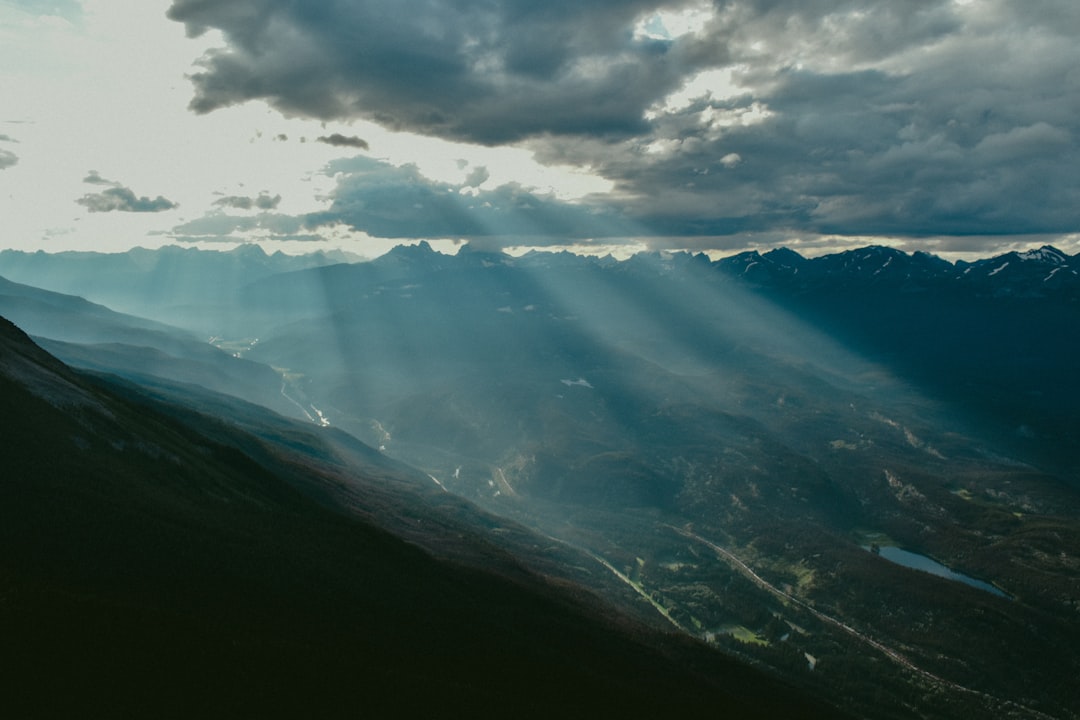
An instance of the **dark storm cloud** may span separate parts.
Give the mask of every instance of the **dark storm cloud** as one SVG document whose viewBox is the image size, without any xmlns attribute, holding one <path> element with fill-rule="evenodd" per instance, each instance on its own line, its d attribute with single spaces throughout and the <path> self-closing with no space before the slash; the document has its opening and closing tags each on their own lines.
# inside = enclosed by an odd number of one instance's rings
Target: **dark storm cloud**
<svg viewBox="0 0 1080 720">
<path fill-rule="evenodd" d="M 369 144 L 361 138 L 354 136 L 346 136 L 339 133 L 335 133 L 328 136 L 320 136 L 315 141 L 337 147 L 349 147 L 366 150 L 369 149 Z"/>
<path fill-rule="evenodd" d="M 139 197 L 130 189 L 120 186 L 111 186 L 98 193 L 88 194 L 75 201 L 92 213 L 117 211 L 121 212 L 150 213 L 165 211 L 177 208 L 177 204 L 159 195 L 154 199 L 144 196 Z"/>
<path fill-rule="evenodd" d="M 266 210 L 276 209 L 281 200 L 281 195 L 270 196 L 266 193 L 260 193 L 257 197 L 241 196 L 228 196 L 220 198 L 213 203 L 216 206 L 227 207 L 236 209 L 249 210 L 253 209 Z"/>
<path fill-rule="evenodd" d="M 688 246 L 712 237 L 749 233 L 871 235 L 957 239 L 1056 234 L 1080 231 L 1080 44 L 1080 4 L 1067 0 L 1028 3 L 1017 0 L 895 0 L 718 0 L 702 32 L 667 40 L 634 35 L 635 24 L 656 10 L 689 7 L 694 3 L 649 1 L 557 2 L 452 0 L 293 3 L 286 0 L 175 0 L 169 14 L 194 32 L 222 29 L 229 45 L 203 59 L 192 107 L 201 113 L 250 99 L 264 99 L 285 113 L 328 119 L 366 118 L 394 128 L 489 144 L 513 142 L 531 147 L 542 162 L 588 167 L 616 184 L 604 211 L 533 197 L 547 227 L 557 230 L 560 210 L 572 237 L 599 235 L 598 216 L 616 228 L 664 238 L 686 236 Z M 472 203 L 477 197 L 403 175 L 390 184 L 412 200 L 393 201 L 361 171 L 356 179 L 343 174 L 330 216 L 400 236 L 423 236 L 422 229 L 407 233 L 408 207 L 440 208 L 441 225 L 432 212 L 417 214 L 418 229 L 454 228 L 466 236 L 501 226 L 517 229 L 516 215 Z M 694 97 L 687 83 L 706 69 L 729 72 L 729 88 Z M 511 190 L 502 190 L 492 207 L 512 207 Z M 679 102 L 664 101 L 680 88 L 687 95 Z"/>
<path fill-rule="evenodd" d="M 688 60 L 667 43 L 634 39 L 630 30 L 637 16 L 656 7 L 687 5 L 686 0 L 612 0 L 583 3 L 572 0 L 481 2 L 474 0 L 401 0 L 365 3 L 332 1 L 297 3 L 290 0 L 174 0 L 168 16 L 184 23 L 192 36 L 213 27 L 226 33 L 229 47 L 206 55 L 193 79 L 197 90 L 191 107 L 200 113 L 252 99 L 264 99 L 285 113 L 328 119 L 364 117 L 389 127 L 490 144 L 516 140 L 539 133 L 596 132 L 624 133 L 642 131 L 641 110 L 679 85 Z"/>
<path fill-rule="evenodd" d="M 749 57 L 751 44 L 771 55 L 736 69 L 739 94 L 721 99 L 705 97 L 657 115 L 648 133 L 613 148 L 611 142 L 580 137 L 570 142 L 549 138 L 532 143 L 544 162 L 586 164 L 615 182 L 630 215 L 659 235 L 703 236 L 769 231 L 850 235 L 935 236 L 938 249 L 949 250 L 944 236 L 954 236 L 959 250 L 975 235 L 989 246 L 994 236 L 1068 233 L 1080 230 L 1080 175 L 1076 174 L 1080 122 L 1080 55 L 1070 37 L 1080 30 L 1080 14 L 1072 5 L 1022 6 L 1004 2 L 975 2 L 967 16 L 948 4 L 922 3 L 911 14 L 926 27 L 915 35 L 880 16 L 876 34 L 866 27 L 867 18 L 904 8 L 901 2 L 859 18 L 835 15 L 816 21 L 800 8 L 843 7 L 842 3 L 799 4 L 750 15 L 728 29 L 713 26 L 715 35 L 732 37 L 728 50 L 736 57 Z M 752 120 L 755 102 L 764 113 Z"/>
</svg>

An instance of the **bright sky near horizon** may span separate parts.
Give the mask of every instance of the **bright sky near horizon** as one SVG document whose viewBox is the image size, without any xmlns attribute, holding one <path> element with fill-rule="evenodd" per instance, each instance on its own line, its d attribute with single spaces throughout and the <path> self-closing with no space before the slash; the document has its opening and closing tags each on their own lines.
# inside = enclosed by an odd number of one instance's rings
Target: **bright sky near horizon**
<svg viewBox="0 0 1080 720">
<path fill-rule="evenodd" d="M 950 255 L 987 254 L 1048 243 L 1080 252 L 1080 5 L 1070 0 L 903 0 L 899 1 L 693 0 L 502 0 L 406 0 L 361 2 L 246 0 L 0 0 L 0 248 L 117 250 L 182 242 L 217 248 L 250 241 L 288 252 L 340 248 L 371 257 L 401 243 L 422 239 L 512 248 L 558 247 L 627 253 L 647 247 L 729 252 L 787 244 L 807 255 L 873 243 Z"/>
</svg>

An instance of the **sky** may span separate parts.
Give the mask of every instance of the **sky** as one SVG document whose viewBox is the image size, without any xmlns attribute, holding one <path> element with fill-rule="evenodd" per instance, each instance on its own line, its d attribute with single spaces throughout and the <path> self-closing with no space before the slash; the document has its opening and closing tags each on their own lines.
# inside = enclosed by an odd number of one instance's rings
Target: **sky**
<svg viewBox="0 0 1080 720">
<path fill-rule="evenodd" d="M 1047 244 L 1080 253 L 1080 8 L 1074 0 L 715 0 L 309 0 L 0 0 L 0 248 L 118 251 L 176 243 L 221 249 L 256 241 L 271 253 L 342 249 L 371 258 L 398 244 L 426 240 L 444 249 L 465 243 L 514 251 L 551 248 L 623 255 L 645 249 L 682 249 L 719 255 L 786 245 L 808 256 L 876 243 L 952 257 L 985 256 Z"/>
</svg>

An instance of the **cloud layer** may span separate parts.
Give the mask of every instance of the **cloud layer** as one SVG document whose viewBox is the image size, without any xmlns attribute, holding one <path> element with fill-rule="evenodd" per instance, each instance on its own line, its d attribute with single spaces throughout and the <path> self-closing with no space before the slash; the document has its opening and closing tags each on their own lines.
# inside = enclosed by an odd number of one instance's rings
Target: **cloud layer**
<svg viewBox="0 0 1080 720">
<path fill-rule="evenodd" d="M 424 184 L 406 167 L 389 182 L 406 194 L 392 199 L 387 186 L 371 182 L 372 166 L 343 169 L 332 207 L 325 217 L 376 233 L 473 236 L 514 230 L 596 237 L 624 234 L 695 237 L 764 233 L 957 237 L 1070 233 L 1080 231 L 1080 71 L 1080 6 L 1070 0 L 1024 3 L 1017 0 L 814 0 L 657 1 L 418 0 L 298 3 L 285 0 L 175 0 L 168 14 L 195 35 L 212 28 L 223 31 L 228 45 L 202 58 L 191 107 L 200 113 L 258 98 L 286 113 L 326 120 L 367 119 L 392 128 L 487 145 L 525 144 L 544 162 L 586 168 L 614 182 L 612 195 L 565 206 L 508 185 L 487 205 L 459 192 Z M 344 135 L 320 141 L 364 149 Z M 693 15 L 700 20 L 681 28 L 676 20 Z"/>
<path fill-rule="evenodd" d="M 271 196 L 264 192 L 255 197 L 243 196 L 226 196 L 219 199 L 214 202 L 215 206 L 246 210 L 258 209 L 259 210 L 271 210 L 276 209 L 282 199 L 280 194 Z"/>
<path fill-rule="evenodd" d="M 413 166 L 396 167 L 364 156 L 331 163 L 326 172 L 340 178 L 330 209 L 306 217 L 305 224 L 310 227 L 341 224 L 374 236 L 389 238 L 480 238 L 503 237 L 511 244 L 548 244 L 557 239 L 576 239 L 631 235 L 634 230 L 618 210 L 600 205 L 572 204 L 510 184 L 491 190 L 477 190 L 485 175 L 483 168 L 475 168 L 463 184 L 456 185 L 427 179 Z"/>
<path fill-rule="evenodd" d="M 636 18 L 657 6 L 654 0 L 609 0 L 602 2 L 507 0 L 500 2 L 404 0 L 365 3 L 345 2 L 294 3 L 289 0 L 176 0 L 168 16 L 184 23 L 192 36 L 214 27 L 227 33 L 229 48 L 205 56 L 202 71 L 194 76 L 197 92 L 191 107 L 200 113 L 252 99 L 266 99 L 284 112 L 325 119 L 368 118 L 386 126 L 486 144 L 509 142 L 540 133 L 594 132 L 599 129 L 622 133 L 643 130 L 640 110 L 681 83 L 682 53 L 663 43 L 635 40 L 627 31 Z"/>
</svg>

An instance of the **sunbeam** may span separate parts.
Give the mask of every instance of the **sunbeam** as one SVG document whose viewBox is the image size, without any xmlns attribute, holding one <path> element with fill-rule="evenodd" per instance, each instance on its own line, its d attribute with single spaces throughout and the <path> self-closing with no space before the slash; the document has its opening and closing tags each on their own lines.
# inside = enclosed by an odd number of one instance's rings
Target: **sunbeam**
<svg viewBox="0 0 1080 720">
<path fill-rule="evenodd" d="M 1079 720 L 1080 629 L 1080 174 L 1080 3 L 1007 0 L 724 0 L 577 2 L 510 0 L 0 0 L 0 629 L 6 715 L 202 716 L 505 716 L 512 708 L 543 716 Z"/>
</svg>

